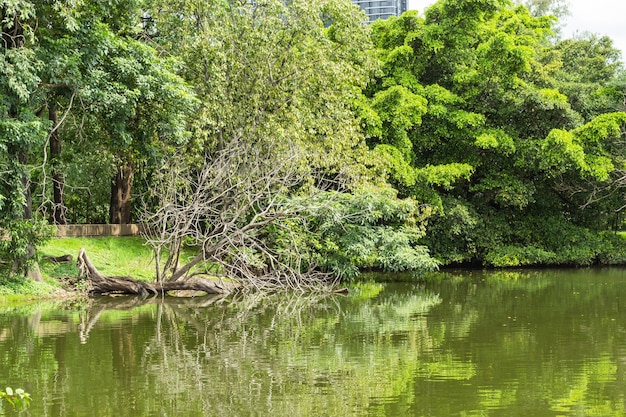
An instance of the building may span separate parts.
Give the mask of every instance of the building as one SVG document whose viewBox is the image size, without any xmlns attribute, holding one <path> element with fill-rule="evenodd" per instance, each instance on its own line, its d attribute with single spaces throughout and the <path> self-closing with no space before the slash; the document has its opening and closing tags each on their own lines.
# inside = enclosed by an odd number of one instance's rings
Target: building
<svg viewBox="0 0 626 417">
<path fill-rule="evenodd" d="M 394 16 L 399 16 L 407 10 L 407 0 L 352 0 L 353 3 L 359 5 L 365 12 L 370 22 L 372 22 L 378 19 L 385 19 Z"/>
</svg>

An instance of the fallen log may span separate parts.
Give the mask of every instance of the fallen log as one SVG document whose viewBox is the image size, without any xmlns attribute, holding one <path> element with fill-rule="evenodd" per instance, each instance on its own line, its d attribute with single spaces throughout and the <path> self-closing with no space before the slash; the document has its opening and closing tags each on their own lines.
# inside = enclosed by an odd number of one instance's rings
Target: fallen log
<svg viewBox="0 0 626 417">
<path fill-rule="evenodd" d="M 43 259 L 55 263 L 71 262 L 73 260 L 73 256 L 69 254 L 65 255 L 59 256 L 44 256 Z"/>
<path fill-rule="evenodd" d="M 77 265 L 80 272 L 80 276 L 85 278 L 90 284 L 89 294 L 102 294 L 100 295 L 121 294 L 147 296 L 151 295 L 164 294 L 170 291 L 199 291 L 209 294 L 229 294 L 237 288 L 236 284 L 224 282 L 198 276 L 196 276 L 176 281 L 167 281 L 162 283 L 141 281 L 128 277 L 123 276 L 119 277 L 105 276 L 98 271 L 89 258 L 84 248 L 80 250 L 77 260 Z"/>
</svg>

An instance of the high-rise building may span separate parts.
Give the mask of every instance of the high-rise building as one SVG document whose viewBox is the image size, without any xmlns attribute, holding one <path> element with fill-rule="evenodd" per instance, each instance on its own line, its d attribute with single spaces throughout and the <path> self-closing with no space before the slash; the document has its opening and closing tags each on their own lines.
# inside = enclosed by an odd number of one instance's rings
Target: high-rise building
<svg viewBox="0 0 626 417">
<path fill-rule="evenodd" d="M 370 22 L 380 19 L 385 19 L 392 16 L 399 16 L 407 10 L 407 0 L 352 0 L 352 2 L 360 6 L 365 12 Z"/>
</svg>

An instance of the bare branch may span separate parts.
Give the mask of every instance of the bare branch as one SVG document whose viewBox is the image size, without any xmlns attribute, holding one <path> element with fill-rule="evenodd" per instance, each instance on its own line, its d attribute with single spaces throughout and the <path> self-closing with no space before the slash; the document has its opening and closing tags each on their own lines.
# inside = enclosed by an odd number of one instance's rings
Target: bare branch
<svg viewBox="0 0 626 417">
<path fill-rule="evenodd" d="M 286 234 L 292 239 L 294 250 L 290 257 L 281 256 L 260 237 L 270 226 L 280 228 L 280 221 L 287 219 L 300 219 L 304 216 L 302 208 L 289 202 L 284 196 L 306 183 L 300 168 L 301 156 L 296 146 L 287 144 L 281 147 L 264 143 L 250 143 L 236 138 L 218 151 L 206 155 L 202 166 L 194 168 L 186 166 L 183 154 L 169 160 L 150 199 L 159 201 L 159 208 L 153 212 L 146 210 L 143 215 L 147 241 L 153 248 L 156 262 L 158 282 L 174 282 L 188 279 L 197 268 L 211 266 L 220 273 L 250 288 L 269 290 L 284 288 L 306 291 L 328 287 L 337 283 L 335 277 L 316 270 L 301 259 L 307 254 L 298 251 L 297 236 Z M 182 266 L 178 266 L 184 241 L 198 252 Z"/>
</svg>

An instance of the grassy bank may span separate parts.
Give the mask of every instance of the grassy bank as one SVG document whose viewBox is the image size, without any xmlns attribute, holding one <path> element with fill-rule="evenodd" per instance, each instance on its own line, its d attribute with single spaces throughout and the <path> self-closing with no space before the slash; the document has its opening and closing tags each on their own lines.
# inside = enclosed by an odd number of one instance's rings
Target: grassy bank
<svg viewBox="0 0 626 417">
<path fill-rule="evenodd" d="M 40 267 L 44 280 L 43 284 L 21 279 L 8 279 L 0 274 L 0 305 L 36 298 L 57 297 L 63 292 L 63 284 L 67 277 L 74 278 L 78 276 L 78 269 L 75 261 L 81 248 L 84 248 L 96 267 L 105 275 L 118 276 L 129 276 L 139 279 L 152 280 L 155 274 L 151 250 L 140 237 L 103 237 L 99 238 L 59 238 L 53 239 L 39 249 Z M 46 257 L 56 257 L 70 254 L 74 259 L 70 262 L 56 263 L 46 259 Z"/>
<path fill-rule="evenodd" d="M 140 237 L 100 237 L 96 238 L 58 238 L 52 240 L 38 250 L 42 259 L 40 266 L 45 277 L 77 276 L 78 272 L 75 262 L 61 263 L 56 264 L 43 258 L 47 256 L 55 257 L 69 254 L 76 258 L 81 248 L 85 248 L 88 255 L 94 264 L 104 275 L 115 276 L 130 276 L 137 279 L 152 280 L 155 274 L 151 248 L 145 245 L 144 239 Z"/>
</svg>

